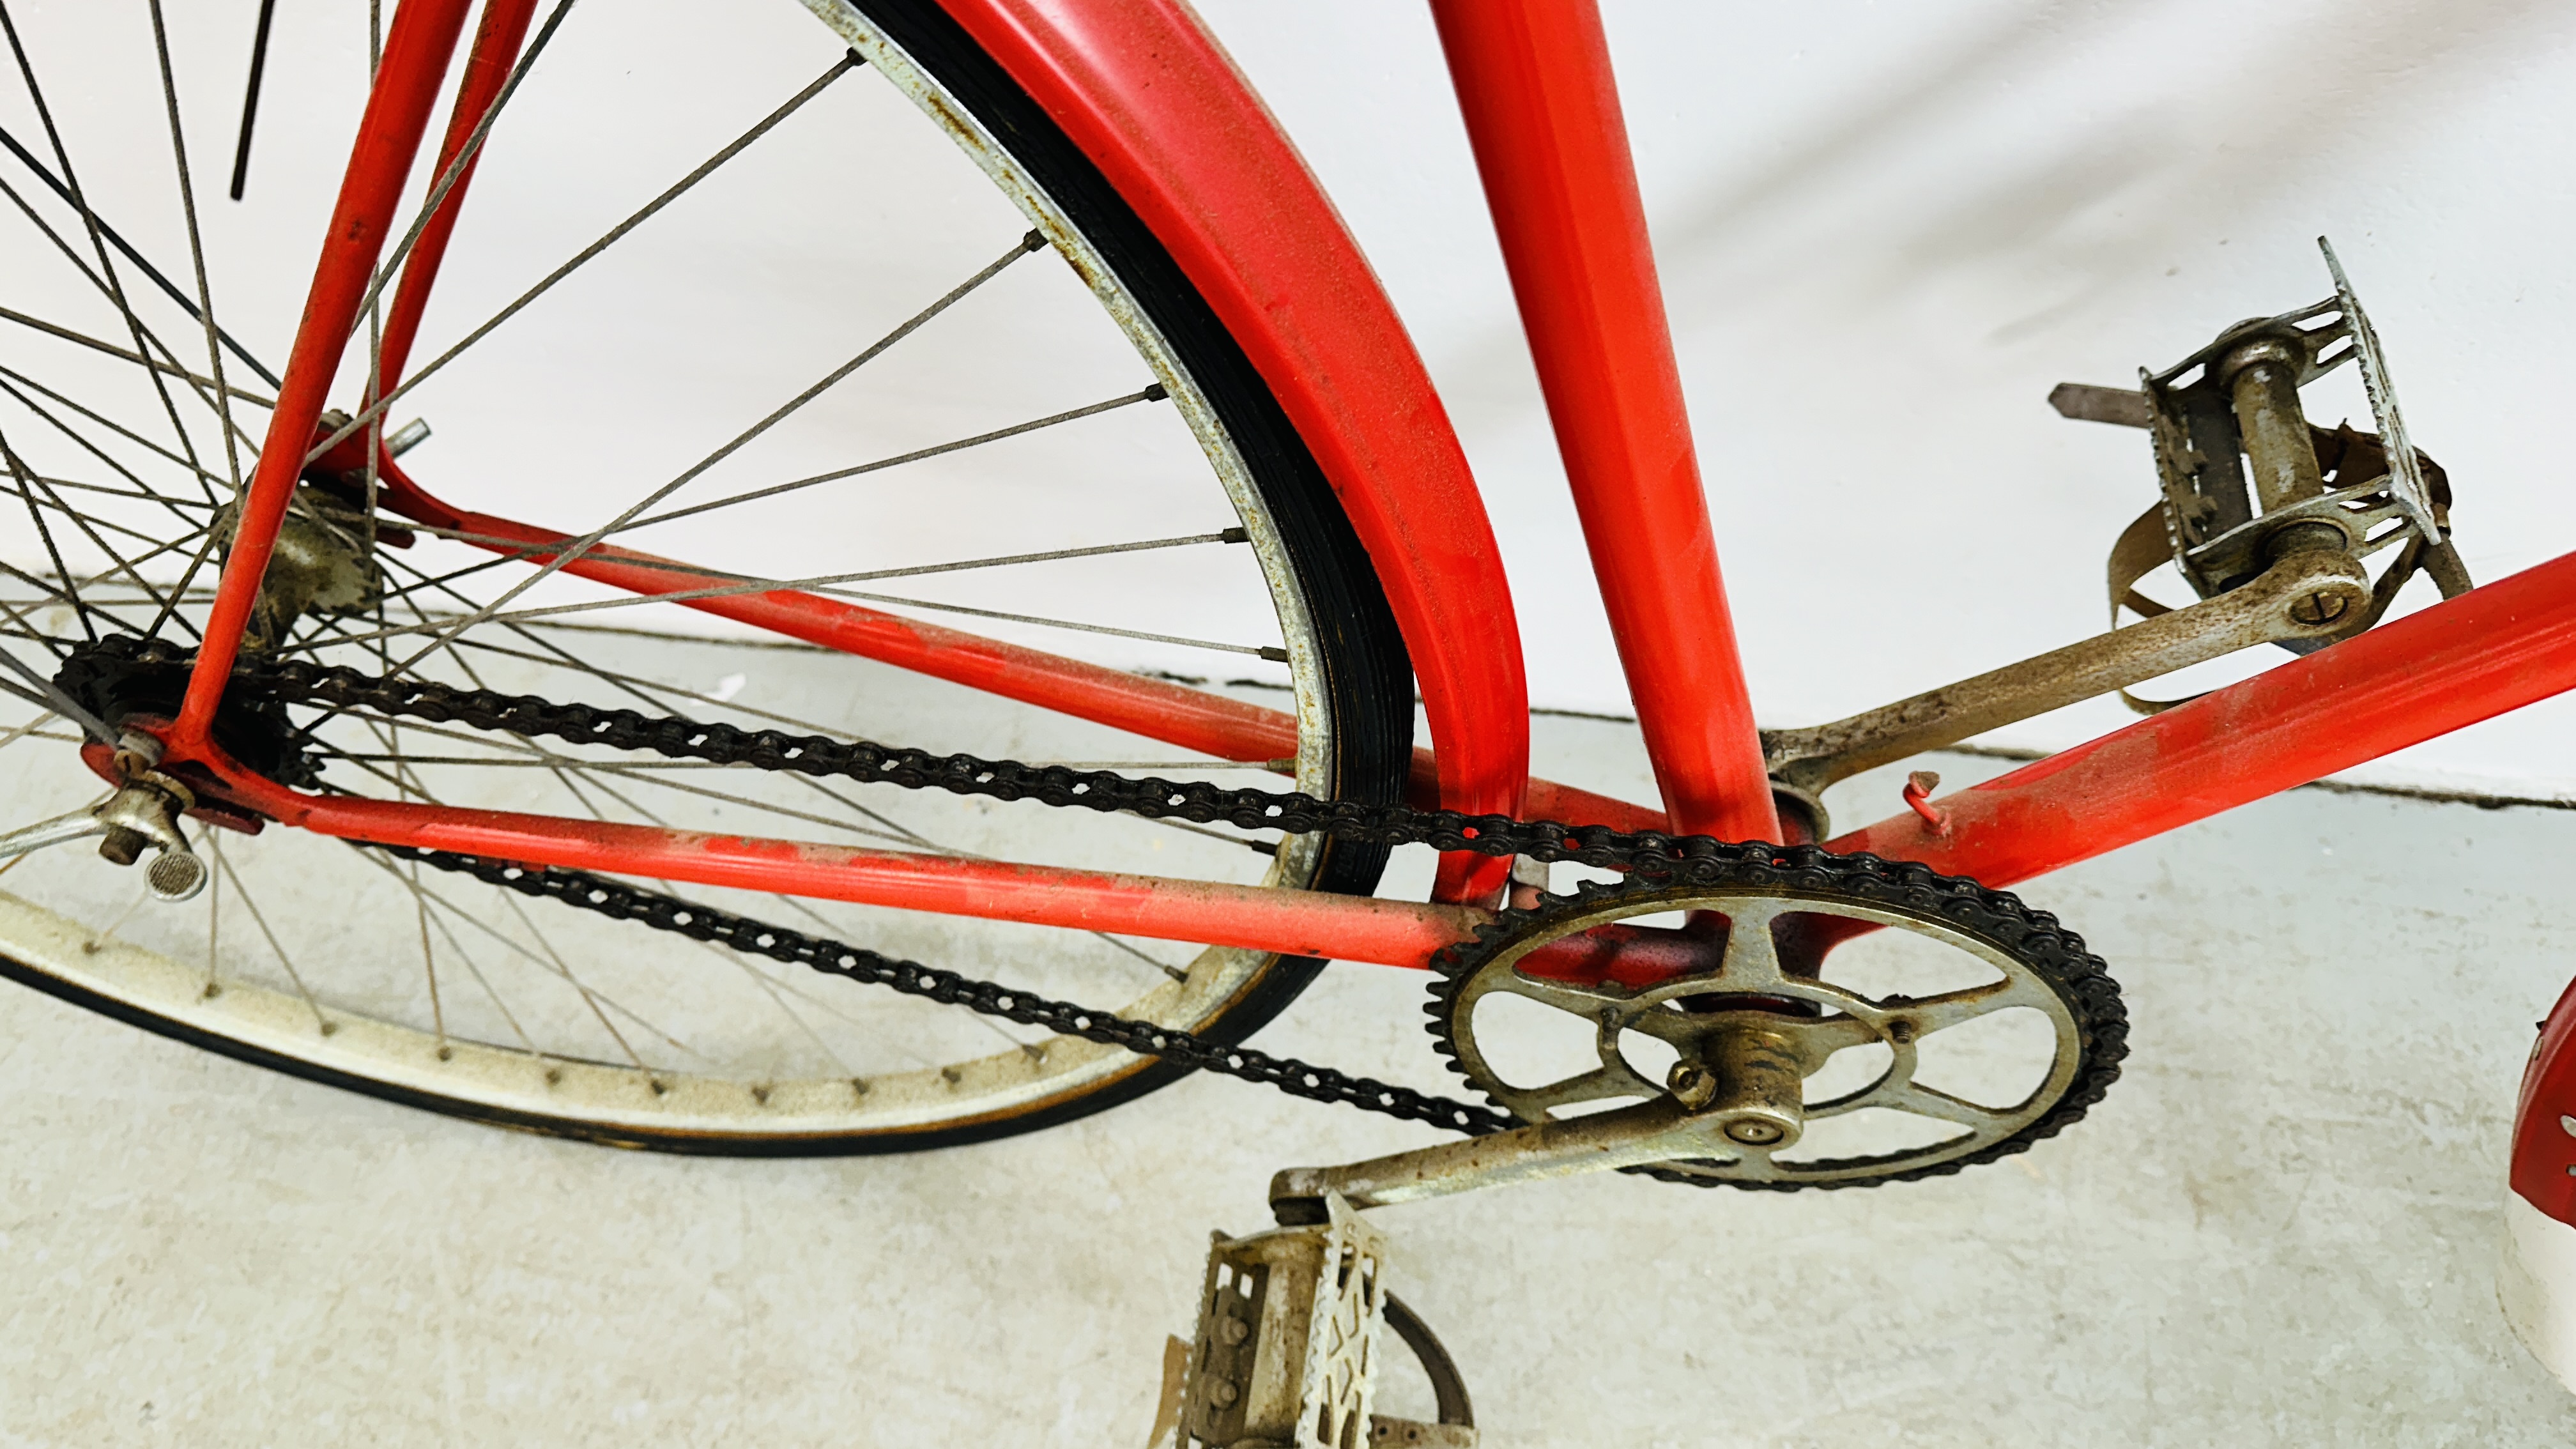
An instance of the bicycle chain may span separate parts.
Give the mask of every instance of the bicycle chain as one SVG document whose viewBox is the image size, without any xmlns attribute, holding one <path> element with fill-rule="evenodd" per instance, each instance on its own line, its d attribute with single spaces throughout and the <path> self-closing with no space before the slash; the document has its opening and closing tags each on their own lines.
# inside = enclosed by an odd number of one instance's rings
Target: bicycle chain
<svg viewBox="0 0 2576 1449">
<path fill-rule="evenodd" d="M 1187 1031 L 1137 1021 L 766 923 L 581 871 L 540 868 L 413 847 L 384 847 L 390 854 L 476 877 L 490 884 L 774 959 L 1065 1035 L 1102 1043 L 1189 1067 L 1270 1085 L 1300 1098 L 1344 1105 L 1479 1135 L 1519 1125 L 1507 1113 L 1209 1039 Z"/>
<path fill-rule="evenodd" d="M 233 686 L 270 699 L 698 760 L 1013 801 L 1330 837 L 1375 845 L 1425 844 L 1441 851 L 1572 862 L 1624 872 L 1632 881 L 1701 885 L 1775 872 L 1786 885 L 1826 865 L 2011 903 L 2014 898 L 1913 864 L 1820 850 L 1456 812 L 1316 799 L 1308 795 L 1022 763 L 693 720 L 412 679 L 386 678 L 304 660 L 240 664 Z M 756 920 L 585 872 L 409 847 L 386 847 L 390 852 L 507 889 L 997 1017 L 1202 1070 L 1270 1085 L 1291 1094 L 1482 1136 L 1521 1125 L 1508 1113 L 1069 1003 Z M 185 664 L 188 655 L 157 641 L 141 646 L 139 663 Z"/>
</svg>

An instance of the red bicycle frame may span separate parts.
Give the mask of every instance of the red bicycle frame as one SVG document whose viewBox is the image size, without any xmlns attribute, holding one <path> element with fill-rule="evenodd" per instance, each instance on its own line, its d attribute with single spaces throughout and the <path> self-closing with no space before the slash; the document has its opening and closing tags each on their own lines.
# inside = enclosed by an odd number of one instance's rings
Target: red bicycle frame
<svg viewBox="0 0 2576 1449">
<path fill-rule="evenodd" d="M 1601 26 L 1592 0 L 1431 0 L 1663 801 L 1660 811 L 1528 779 L 1527 697 L 1509 596 L 1489 521 L 1427 373 L 1359 251 L 1284 135 L 1180 0 L 941 0 L 945 9 L 1057 120 L 1163 241 L 1263 374 L 1324 469 L 1383 581 L 1413 660 L 1434 742 L 1416 765 L 1416 800 L 1462 810 L 1766 840 L 1779 838 Z M 306 794 L 254 775 L 222 755 L 208 729 L 316 426 L 462 32 L 467 0 L 402 0 L 360 130 L 180 719 L 166 732 L 165 759 L 203 765 L 245 806 L 323 834 L 524 862 L 1196 942 L 1416 966 L 1470 929 L 1501 882 L 1502 861 L 1447 862 L 1429 905 Z M 1827 842 L 2008 885 L 2576 687 L 2576 554 L 2402 619 L 1983 785 Z M 1293 717 L 792 590 L 680 603 L 1237 762 L 1294 754 Z M 438 166 L 449 168 L 509 69 L 528 24 L 531 0 L 489 0 Z M 447 505 L 380 455 L 385 506 L 543 564 L 571 536 Z M 407 262 L 384 355 L 397 376 L 471 171 L 461 174 Z M 718 582 L 620 548 L 591 547 L 563 571 L 637 593 L 676 593 Z M 1568 953 L 1555 970 L 1629 977 L 1681 968 L 1639 935 Z"/>
</svg>

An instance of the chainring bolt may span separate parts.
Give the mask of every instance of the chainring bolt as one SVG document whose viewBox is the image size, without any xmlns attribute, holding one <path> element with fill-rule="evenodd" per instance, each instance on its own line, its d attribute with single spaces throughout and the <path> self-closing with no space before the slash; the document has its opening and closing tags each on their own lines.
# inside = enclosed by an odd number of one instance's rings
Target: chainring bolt
<svg viewBox="0 0 2576 1449">
<path fill-rule="evenodd" d="M 1916 1025 L 1908 1019 L 1898 1018 L 1886 1022 L 1885 1033 L 1888 1040 L 1897 1045 L 1905 1045 L 1915 1040 L 1917 1033 Z"/>
<path fill-rule="evenodd" d="M 1717 1077 L 1705 1067 L 1689 1062 L 1682 1062 L 1675 1065 L 1668 1076 L 1667 1087 L 1684 1108 L 1695 1110 L 1705 1107 L 1714 1099 L 1718 1090 Z"/>
</svg>

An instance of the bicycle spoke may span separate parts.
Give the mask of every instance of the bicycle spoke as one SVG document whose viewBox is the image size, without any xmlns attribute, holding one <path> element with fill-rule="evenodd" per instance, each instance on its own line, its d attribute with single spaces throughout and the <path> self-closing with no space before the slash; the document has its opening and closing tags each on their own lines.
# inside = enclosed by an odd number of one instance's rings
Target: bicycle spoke
<svg viewBox="0 0 2576 1449">
<path fill-rule="evenodd" d="M 431 938 L 427 897 L 417 889 L 418 867 L 415 862 L 410 864 L 407 873 L 414 887 L 415 910 L 427 987 L 439 1053 L 443 1060 L 453 1052 L 447 1041 L 447 1031 L 438 982 L 435 955 Z"/>
<path fill-rule="evenodd" d="M 189 469 L 187 460 L 105 416 L 15 370 L 0 365 L 0 378 L 38 393 L 180 468 Z M 170 498 L 124 470 L 121 464 L 109 463 L 157 501 L 163 501 L 166 506 L 218 506 L 210 497 L 205 501 Z M 19 395 L 13 385 L 10 394 L 67 433 L 75 433 L 67 425 L 54 420 L 31 400 Z M 224 481 L 220 476 L 201 469 L 190 469 L 202 485 Z M 82 446 L 87 450 L 93 446 L 82 438 Z M 253 446 L 248 455 L 255 458 L 258 451 Z"/>
<path fill-rule="evenodd" d="M 199 318 L 203 327 L 231 485 L 236 496 L 242 488 L 241 463 L 229 398 L 225 390 L 220 330 L 216 322 L 168 45 L 161 0 L 148 0 L 175 164 L 197 293 Z M 274 0 L 263 0 L 260 47 L 264 55 L 268 7 Z M 243 160 L 247 160 L 247 131 L 245 127 Z"/>
<path fill-rule="evenodd" d="M 7 378 L 6 369 L 0 369 L 0 391 L 114 472 L 136 486 L 131 490 L 110 489 L 104 485 L 57 478 L 40 479 L 52 487 L 64 487 L 151 502 L 183 521 L 188 520 L 187 507 L 214 509 L 218 504 L 190 499 L 175 499 L 157 491 L 99 447 L 91 439 L 21 393 Z"/>
<path fill-rule="evenodd" d="M 724 585 L 516 612 L 494 617 L 507 621 L 523 621 L 564 613 L 728 597 L 785 590 L 799 590 L 851 597 L 869 597 L 839 587 L 851 583 L 984 570 L 1062 560 L 1246 541 L 1240 530 L 1225 531 L 920 565 L 865 570 L 797 579 L 758 578 L 701 566 L 620 557 L 621 564 L 696 577 L 724 577 L 735 581 Z M 492 566 L 489 562 L 426 580 L 397 592 L 408 593 L 429 585 L 442 585 Z"/>
<path fill-rule="evenodd" d="M 546 606 L 503 613 L 479 611 L 456 621 L 438 620 L 351 635 L 345 642 L 358 642 L 438 631 L 441 637 L 404 664 L 448 645 L 457 633 L 484 622 L 526 622 L 647 605 L 778 592 L 813 592 L 830 597 L 928 610 L 1256 657 L 1285 663 L 1288 657 L 1283 647 L 1216 641 L 834 587 L 830 584 L 849 575 L 827 575 L 805 579 L 755 579 L 719 587 Z"/>
<path fill-rule="evenodd" d="M 244 196 L 255 122 L 270 38 L 276 0 L 261 0 L 256 26 L 239 128 L 234 165 L 229 188 L 229 198 L 238 203 Z"/>
<path fill-rule="evenodd" d="M 797 1030 L 808 1039 L 825 1058 L 832 1063 L 839 1075 L 850 1076 L 854 1071 L 806 1019 L 787 1004 L 785 995 L 765 973 L 755 969 L 749 959 L 738 953 L 701 940 L 698 944 L 721 959 L 731 962 L 756 984 Z"/>
<path fill-rule="evenodd" d="M 0 439 L 0 454 L 5 454 L 13 474 L 21 479 L 21 488 L 1 490 L 15 493 L 29 504 L 31 513 L 37 513 L 37 501 L 30 489 L 41 490 L 47 503 L 67 516 L 90 542 L 111 560 L 112 572 L 122 572 L 158 606 L 165 602 L 158 590 L 136 570 L 132 561 L 127 560 L 100 536 L 93 524 L 116 530 L 148 543 L 154 541 L 150 536 L 105 520 L 95 520 L 63 503 L 48 481 L 25 472 L 4 439 Z"/>
<path fill-rule="evenodd" d="M 1175 982 L 1188 982 L 1189 973 L 1159 960 L 1128 940 L 1108 933 L 1095 931 L 1091 933 L 1098 939 L 1127 954 Z"/>
<path fill-rule="evenodd" d="M 179 377 L 198 386 L 211 389 L 216 386 L 213 379 L 202 377 L 172 363 L 163 362 L 140 353 L 7 308 L 0 308 L 0 320 L 5 320 L 144 367 L 155 374 Z M 231 398 L 262 408 L 275 408 L 275 400 L 235 387 L 224 389 Z M 191 456 L 188 467 L 202 468 Z"/>
<path fill-rule="evenodd" d="M 554 35 L 576 0 L 560 0 L 522 53 L 507 80 L 456 155 L 435 181 L 409 229 L 378 267 L 360 305 L 360 312 L 373 315 L 384 288 L 391 282 L 461 177 L 471 168 L 495 122 Z"/>
<path fill-rule="evenodd" d="M 19 485 L 18 493 L 63 586 L 65 596 L 70 603 L 89 641 L 95 644 L 99 639 L 90 608 L 81 598 L 74 580 L 34 498 L 28 468 L 4 437 L 0 435 L 0 458 Z"/>
<path fill-rule="evenodd" d="M 639 519 L 610 532 L 627 532 L 726 507 L 885 470 L 1098 415 L 1143 402 L 1159 401 L 1169 396 L 1159 382 L 1133 393 L 962 439 L 874 461 Z"/>
<path fill-rule="evenodd" d="M 530 576 L 519 581 L 449 630 L 450 636 L 494 616 L 502 606 L 586 554 L 604 537 L 625 525 L 764 434 L 1002 272 L 1015 261 L 1043 246 L 1043 237 L 1033 230 L 1018 244 L 915 315 L 626 510 L 608 524 L 577 539 L 569 540 Z M 415 660 L 440 646 L 435 642 L 411 657 Z"/>
<path fill-rule="evenodd" d="M 61 174 L 67 198 L 81 216 L 109 294 L 125 322 L 137 355 L 149 354 L 143 326 L 118 279 L 96 215 L 87 202 L 5 0 L 0 0 L 0 30 L 6 37 Z M 147 367 L 147 372 L 184 453 L 195 461 L 194 443 L 178 413 L 163 376 Z"/>
<path fill-rule="evenodd" d="M 686 1044 L 614 998 L 589 987 L 553 950 L 550 942 L 528 921 L 512 893 L 498 893 L 502 903 L 527 924 L 540 949 L 535 950 L 506 936 L 480 917 L 425 886 L 414 887 L 433 909 L 432 920 L 446 933 L 450 919 L 474 928 L 500 945 L 571 986 L 599 1024 L 638 1070 L 650 1074 L 653 1069 L 636 1053 L 626 1037 L 608 1018 L 611 1012 L 692 1057 L 700 1055 Z M 450 934 L 451 946 L 458 944 Z"/>
<path fill-rule="evenodd" d="M 192 395 L 222 415 L 221 402 L 226 395 L 253 396 L 235 389 L 210 395 L 211 381 L 184 370 L 170 346 L 151 327 L 139 323 L 145 353 L 137 354 L 33 318 L 18 317 L 26 325 L 188 381 Z M 52 244 L 70 266 L 104 296 L 109 295 L 107 285 L 80 255 L 70 242 L 40 216 L 17 190 L 0 180 L 0 190 Z M 226 417 L 228 441 L 236 446 L 250 446 L 248 435 Z M 184 465 L 203 473 L 192 457 L 181 460 Z"/>
<path fill-rule="evenodd" d="M 194 308 L 183 292 L 136 250 L 120 233 L 99 219 L 100 234 L 175 303 L 195 317 Z M 4 128 L 0 127 L 0 147 L 9 151 L 64 201 L 78 209 L 80 204 L 70 189 Z M 279 379 L 228 334 L 218 332 L 219 340 L 236 358 L 271 387 L 279 386 Z"/>
<path fill-rule="evenodd" d="M 380 418 L 386 409 L 544 294 L 695 186 L 861 63 L 855 52 L 846 55 L 796 95 L 660 195 L 567 261 L 424 367 L 416 370 L 391 392 L 377 400 L 309 451 L 306 462 L 315 461 L 332 446 Z"/>
<path fill-rule="evenodd" d="M 477 960 L 443 918 L 423 912 L 423 918 L 445 944 L 449 955 L 462 965 L 528 1052 L 542 1060 L 551 1060 L 550 1055 L 537 1048 Z M 442 1044 L 439 1048 L 442 1061 L 452 1054 L 453 1046 Z"/>
<path fill-rule="evenodd" d="M 250 915 L 256 927 L 315 1017 L 319 1028 L 325 1035 L 334 1034 L 336 1027 L 325 1014 L 318 1001 L 271 928 L 237 872 L 221 850 L 219 834 L 210 838 L 210 853 L 217 875 L 231 884 L 237 897 Z"/>
</svg>

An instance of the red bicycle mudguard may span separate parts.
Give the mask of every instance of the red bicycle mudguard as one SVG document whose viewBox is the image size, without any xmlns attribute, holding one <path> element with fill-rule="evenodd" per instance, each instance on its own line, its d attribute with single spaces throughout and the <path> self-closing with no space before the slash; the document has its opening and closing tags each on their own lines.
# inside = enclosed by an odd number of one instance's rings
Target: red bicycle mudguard
<svg viewBox="0 0 2576 1449">
<path fill-rule="evenodd" d="M 2576 982 L 2572 982 L 2543 1023 L 2523 1080 L 2513 1134 L 2505 1237 L 2497 1292 L 2506 1317 L 2531 1353 L 2564 1382 L 2576 1388 Z"/>
</svg>

